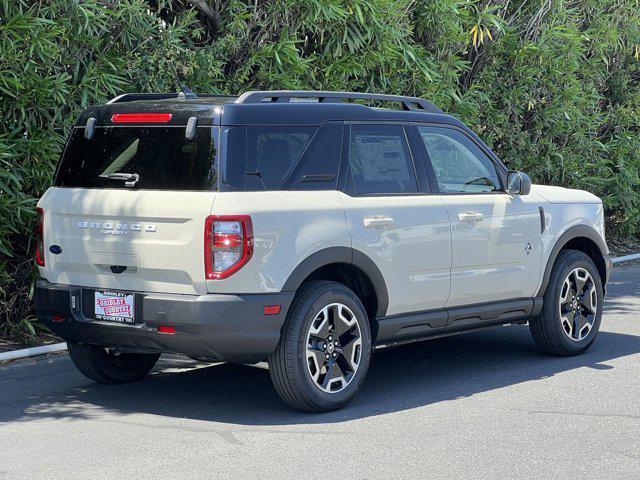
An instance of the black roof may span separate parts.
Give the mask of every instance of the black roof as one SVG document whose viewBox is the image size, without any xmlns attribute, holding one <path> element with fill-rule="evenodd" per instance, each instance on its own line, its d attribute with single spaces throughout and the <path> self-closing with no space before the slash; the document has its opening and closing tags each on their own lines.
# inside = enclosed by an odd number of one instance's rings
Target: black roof
<svg viewBox="0 0 640 480">
<path fill-rule="evenodd" d="M 189 117 L 197 116 L 199 125 L 243 125 L 254 124 L 315 126 L 327 121 L 394 121 L 444 123 L 456 125 L 466 129 L 462 122 L 450 115 L 445 114 L 431 103 L 414 97 L 406 97 L 364 94 L 351 94 L 344 92 L 248 92 L 240 96 L 200 96 L 196 98 L 179 97 L 175 94 L 126 94 L 116 98 L 105 105 L 85 108 L 75 125 L 84 126 L 89 118 L 96 118 L 98 125 L 110 124 L 112 114 L 119 113 L 164 112 L 174 114 L 168 125 L 186 125 Z M 353 98 L 400 102 L 403 110 L 372 107 L 358 103 L 345 102 L 341 100 Z M 314 96 L 318 101 L 309 101 Z M 300 97 L 302 101 L 291 101 Z"/>
</svg>

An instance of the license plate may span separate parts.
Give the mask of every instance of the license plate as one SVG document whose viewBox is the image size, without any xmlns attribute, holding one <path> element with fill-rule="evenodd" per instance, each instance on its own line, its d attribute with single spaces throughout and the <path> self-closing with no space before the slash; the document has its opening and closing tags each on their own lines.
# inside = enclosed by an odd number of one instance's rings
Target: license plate
<svg viewBox="0 0 640 480">
<path fill-rule="evenodd" d="M 119 292 L 109 292 L 107 291 L 101 292 L 95 291 L 95 318 L 101 320 L 131 324 L 135 323 L 134 304 L 135 298 L 133 294 L 127 294 Z"/>
</svg>

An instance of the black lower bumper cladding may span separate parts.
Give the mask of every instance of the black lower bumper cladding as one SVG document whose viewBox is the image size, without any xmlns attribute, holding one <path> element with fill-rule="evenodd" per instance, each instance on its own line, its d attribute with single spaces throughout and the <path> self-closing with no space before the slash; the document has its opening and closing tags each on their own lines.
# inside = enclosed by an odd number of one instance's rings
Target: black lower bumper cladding
<svg viewBox="0 0 640 480">
<path fill-rule="evenodd" d="M 39 280 L 35 288 L 34 299 L 36 313 L 40 320 L 63 339 L 78 342 L 120 348 L 127 351 L 148 352 L 163 352 L 206 357 L 238 363 L 254 363 L 264 360 L 274 350 L 280 338 L 280 331 L 293 298 L 294 292 L 234 295 L 225 294 L 183 295 L 132 292 L 135 296 L 135 324 L 122 324 L 94 319 L 91 299 L 96 289 L 51 283 L 45 280 Z M 281 305 L 279 314 L 264 315 L 264 306 Z M 171 334 L 159 332 L 158 327 L 170 327 Z"/>
</svg>

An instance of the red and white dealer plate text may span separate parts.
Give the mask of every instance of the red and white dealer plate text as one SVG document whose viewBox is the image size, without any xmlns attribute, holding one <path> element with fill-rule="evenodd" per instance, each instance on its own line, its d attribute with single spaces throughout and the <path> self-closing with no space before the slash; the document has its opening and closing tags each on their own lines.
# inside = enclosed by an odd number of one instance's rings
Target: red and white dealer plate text
<svg viewBox="0 0 640 480">
<path fill-rule="evenodd" d="M 135 323 L 135 298 L 133 294 L 126 294 L 119 292 L 95 292 L 95 319 L 124 323 Z"/>
</svg>

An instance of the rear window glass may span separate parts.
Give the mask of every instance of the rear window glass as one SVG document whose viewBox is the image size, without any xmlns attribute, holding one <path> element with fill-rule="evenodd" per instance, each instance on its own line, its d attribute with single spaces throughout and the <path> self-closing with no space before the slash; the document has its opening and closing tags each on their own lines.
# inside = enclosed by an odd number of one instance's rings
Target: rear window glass
<svg viewBox="0 0 640 480">
<path fill-rule="evenodd" d="M 181 190 L 215 190 L 217 182 L 217 174 L 215 162 L 215 129 L 199 127 L 195 138 L 191 140 L 185 139 L 185 127 L 96 127 L 93 138 L 87 140 L 84 136 L 84 128 L 74 128 L 62 157 L 55 182 L 55 186 L 66 187 L 103 188 L 125 188 L 125 182 L 138 176 L 133 188 L 140 189 Z"/>
</svg>

